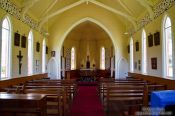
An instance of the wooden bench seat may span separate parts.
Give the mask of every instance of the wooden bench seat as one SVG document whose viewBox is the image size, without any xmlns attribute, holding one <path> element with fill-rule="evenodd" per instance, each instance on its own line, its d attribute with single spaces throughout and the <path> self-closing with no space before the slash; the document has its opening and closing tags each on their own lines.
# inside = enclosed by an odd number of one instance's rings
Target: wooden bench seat
<svg viewBox="0 0 175 116">
<path fill-rule="evenodd" d="M 1 116 L 3 116 L 7 115 L 11 116 L 19 114 L 23 113 L 22 114 L 25 116 L 27 114 L 34 114 L 38 116 L 46 116 L 46 96 L 41 94 L 34 94 L 36 95 L 30 94 L 12 94 L 4 93 L 0 93 L 0 105 L 1 103 L 0 108 Z"/>
</svg>

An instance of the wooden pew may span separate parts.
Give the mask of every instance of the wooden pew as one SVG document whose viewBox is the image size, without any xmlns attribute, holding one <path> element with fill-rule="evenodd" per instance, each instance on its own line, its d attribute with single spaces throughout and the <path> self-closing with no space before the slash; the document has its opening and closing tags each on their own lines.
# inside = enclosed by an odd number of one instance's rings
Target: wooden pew
<svg viewBox="0 0 175 116">
<path fill-rule="evenodd" d="M 132 85 L 113 85 L 109 84 L 107 88 L 107 99 L 106 101 L 107 105 L 107 110 L 109 113 L 109 109 L 115 108 L 112 110 L 116 111 L 115 110 L 119 113 L 126 111 L 130 111 L 132 115 L 135 111 L 138 111 L 141 107 L 142 106 L 148 106 L 149 102 L 148 96 L 151 91 L 154 90 L 162 88 L 164 89 L 164 86 L 162 85 L 138 85 L 140 86 Z M 139 90 L 143 90 L 139 92 L 134 92 L 132 91 L 137 91 Z M 120 105 L 117 105 L 118 104 Z"/>
<path fill-rule="evenodd" d="M 15 116 L 21 115 L 25 116 L 25 115 L 29 114 L 27 115 L 35 114 L 35 116 L 46 116 L 46 96 L 41 94 L 12 94 L 2 93 L 1 91 L 0 96 L 0 108 L 1 116 L 12 116 L 17 115 Z"/>
</svg>

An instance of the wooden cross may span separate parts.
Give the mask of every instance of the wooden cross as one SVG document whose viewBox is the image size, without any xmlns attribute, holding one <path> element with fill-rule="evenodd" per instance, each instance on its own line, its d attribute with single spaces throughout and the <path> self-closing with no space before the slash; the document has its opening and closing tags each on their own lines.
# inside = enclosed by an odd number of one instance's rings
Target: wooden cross
<svg viewBox="0 0 175 116">
<path fill-rule="evenodd" d="M 21 72 L 22 62 L 21 62 L 23 57 L 21 53 L 21 51 L 19 51 L 19 55 L 17 55 L 17 57 L 19 61 L 19 74 L 21 74 Z"/>
</svg>

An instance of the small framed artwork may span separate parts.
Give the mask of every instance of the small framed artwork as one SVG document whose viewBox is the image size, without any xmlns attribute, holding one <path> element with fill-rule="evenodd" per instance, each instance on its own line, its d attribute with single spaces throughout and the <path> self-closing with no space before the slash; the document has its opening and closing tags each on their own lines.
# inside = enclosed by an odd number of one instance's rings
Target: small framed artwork
<svg viewBox="0 0 175 116">
<path fill-rule="evenodd" d="M 40 50 L 40 43 L 38 41 L 36 44 L 36 51 L 39 52 Z"/>
<path fill-rule="evenodd" d="M 51 51 L 51 57 L 55 57 L 55 51 Z"/>
<path fill-rule="evenodd" d="M 154 44 L 155 46 L 160 45 L 160 32 L 156 32 L 155 34 L 154 32 Z"/>
<path fill-rule="evenodd" d="M 127 46 L 128 53 L 130 53 L 130 45 Z"/>
<path fill-rule="evenodd" d="M 141 71 L 141 65 L 138 65 L 138 70 Z"/>
<path fill-rule="evenodd" d="M 46 46 L 46 54 L 48 54 L 48 46 Z"/>
<path fill-rule="evenodd" d="M 140 60 L 138 60 L 138 64 L 141 64 Z"/>
<path fill-rule="evenodd" d="M 136 49 L 136 51 L 139 51 L 139 42 L 137 42 L 135 43 Z"/>
<path fill-rule="evenodd" d="M 137 62 L 134 62 L 134 69 L 137 69 Z"/>
<path fill-rule="evenodd" d="M 22 36 L 21 39 L 21 46 L 22 48 L 26 48 L 26 36 Z"/>
<path fill-rule="evenodd" d="M 157 69 L 157 58 L 155 57 L 153 58 L 151 58 L 151 63 L 152 69 Z"/>
<path fill-rule="evenodd" d="M 16 46 L 20 46 L 20 35 L 17 31 L 14 35 L 14 45 Z"/>
<path fill-rule="evenodd" d="M 148 37 L 148 47 L 152 47 L 153 45 L 153 35 L 151 33 Z"/>
</svg>

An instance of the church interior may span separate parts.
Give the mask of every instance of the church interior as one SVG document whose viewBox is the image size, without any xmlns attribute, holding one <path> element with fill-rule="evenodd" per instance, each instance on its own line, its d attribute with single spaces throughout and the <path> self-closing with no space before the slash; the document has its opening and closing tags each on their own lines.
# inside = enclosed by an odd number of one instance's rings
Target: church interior
<svg viewBox="0 0 175 116">
<path fill-rule="evenodd" d="M 175 98 L 175 55 L 174 51 L 175 47 L 175 0 L 0 0 L 0 81 L 0 116 L 140 116 L 144 115 L 151 116 L 175 116 Z"/>
</svg>

